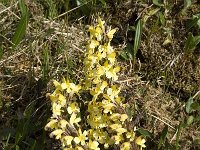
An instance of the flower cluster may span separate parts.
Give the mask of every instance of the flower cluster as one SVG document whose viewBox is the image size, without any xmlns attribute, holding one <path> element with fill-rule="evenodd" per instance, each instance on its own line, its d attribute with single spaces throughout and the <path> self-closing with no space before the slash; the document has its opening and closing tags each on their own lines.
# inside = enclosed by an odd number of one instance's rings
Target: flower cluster
<svg viewBox="0 0 200 150">
<path fill-rule="evenodd" d="M 85 149 L 94 150 L 100 150 L 100 148 L 106 149 L 115 145 L 119 146 L 121 150 L 128 150 L 132 149 L 132 143 L 134 142 L 142 147 L 145 147 L 145 140 L 141 136 L 136 139 L 134 130 L 128 124 L 130 120 L 125 110 L 126 106 L 123 102 L 124 98 L 119 95 L 121 87 L 114 83 L 118 78 L 117 74 L 120 70 L 120 67 L 116 65 L 116 53 L 110 43 L 116 30 L 117 29 L 106 29 L 104 24 L 106 23 L 99 18 L 97 26 L 90 26 L 89 29 L 90 37 L 86 46 L 86 50 L 84 64 L 85 79 L 78 85 L 76 85 L 63 78 L 62 84 L 56 81 L 53 82 L 56 88 L 56 89 L 50 96 L 53 114 L 49 122 L 45 128 L 46 130 L 50 129 L 52 131 L 49 137 L 54 137 L 61 141 L 63 149 L 68 150 L 81 150 Z M 81 94 L 84 91 L 91 95 L 86 99 L 82 98 Z M 88 110 L 80 110 L 84 107 L 77 102 L 80 98 L 83 102 L 84 106 Z M 81 114 L 81 111 L 84 111 L 84 118 Z"/>
</svg>

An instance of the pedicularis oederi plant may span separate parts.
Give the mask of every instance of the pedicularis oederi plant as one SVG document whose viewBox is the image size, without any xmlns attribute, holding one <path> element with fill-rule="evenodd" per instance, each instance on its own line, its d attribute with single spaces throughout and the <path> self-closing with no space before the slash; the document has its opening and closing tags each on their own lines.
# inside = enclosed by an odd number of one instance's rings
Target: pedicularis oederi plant
<svg viewBox="0 0 200 150">
<path fill-rule="evenodd" d="M 55 137 L 55 139 L 60 140 L 63 150 L 95 150 L 106 149 L 112 147 L 120 147 L 121 150 L 131 150 L 134 142 L 144 148 L 145 139 L 140 136 L 136 138 L 135 133 L 135 127 L 131 127 L 130 119 L 126 113 L 125 109 L 128 105 L 124 103 L 124 98 L 119 95 L 121 87 L 113 82 L 119 79 L 117 74 L 120 70 L 120 67 L 116 65 L 116 53 L 110 43 L 116 30 L 116 29 L 105 28 L 105 22 L 98 18 L 98 24 L 95 26 L 90 26 L 89 29 L 90 36 L 87 42 L 85 56 L 83 63 L 84 63 L 84 79 L 80 80 L 78 86 L 66 79 L 64 77 L 61 83 L 54 80 L 55 90 L 50 96 L 52 108 L 52 117 L 44 129 L 51 130 L 50 137 Z"/>
</svg>

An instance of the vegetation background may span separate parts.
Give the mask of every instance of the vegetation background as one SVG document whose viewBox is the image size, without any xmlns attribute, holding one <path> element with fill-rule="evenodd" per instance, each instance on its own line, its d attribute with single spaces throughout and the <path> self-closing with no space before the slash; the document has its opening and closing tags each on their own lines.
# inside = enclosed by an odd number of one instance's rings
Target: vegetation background
<svg viewBox="0 0 200 150">
<path fill-rule="evenodd" d="M 115 35 L 112 43 L 118 54 L 118 61 L 122 68 L 118 82 L 124 87 L 122 93 L 130 107 L 127 109 L 127 113 L 134 118 L 132 123 L 138 127 L 137 134 L 141 134 L 145 136 L 147 141 L 146 145 L 146 149 L 181 150 L 191 149 L 196 150 L 200 150 L 200 31 L 200 0 L 194 0 L 88 0 L 45 0 L 41 1 L 37 0 L 0 0 L 0 112 L 0 149 L 10 150 L 8 149 L 24 150 L 59 149 L 59 143 L 50 138 L 44 128 L 51 114 L 50 103 L 48 96 L 53 90 L 52 79 L 59 79 L 63 76 L 67 76 L 75 82 L 81 79 L 82 71 L 81 67 L 85 49 L 84 47 L 87 37 L 87 27 L 95 22 L 95 18 L 99 15 L 105 20 L 108 26 L 117 27 L 118 31 Z"/>
</svg>

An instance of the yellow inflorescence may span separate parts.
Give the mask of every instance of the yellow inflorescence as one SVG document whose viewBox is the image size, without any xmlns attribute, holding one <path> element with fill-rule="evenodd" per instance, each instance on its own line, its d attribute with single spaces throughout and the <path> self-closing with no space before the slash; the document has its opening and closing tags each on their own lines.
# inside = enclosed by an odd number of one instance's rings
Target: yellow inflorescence
<svg viewBox="0 0 200 150">
<path fill-rule="evenodd" d="M 63 77 L 62 84 L 54 80 L 53 82 L 56 89 L 50 96 L 52 107 L 52 116 L 45 128 L 47 130 L 51 130 L 50 136 L 61 141 L 62 147 L 65 150 L 83 150 L 87 149 L 92 150 L 100 150 L 100 146 L 106 149 L 118 144 L 121 150 L 128 150 L 132 149 L 132 142 L 134 142 L 142 147 L 145 147 L 145 140 L 141 136 L 136 139 L 134 130 L 127 127 L 128 122 L 130 121 L 128 116 L 125 111 L 126 106 L 123 102 L 123 97 L 119 96 L 120 87 L 112 82 L 118 79 L 117 73 L 120 71 L 120 67 L 116 65 L 116 53 L 110 43 L 116 30 L 117 29 L 105 29 L 105 22 L 98 18 L 98 24 L 95 26 L 90 26 L 89 29 L 90 37 L 86 46 L 86 50 L 84 62 L 85 79 L 78 86 Z M 88 99 L 82 98 L 80 94 L 88 91 L 92 98 Z M 83 110 L 84 116 L 81 113 L 81 109 L 79 109 L 84 107 L 78 103 L 76 99 L 81 99 L 87 110 Z"/>
</svg>

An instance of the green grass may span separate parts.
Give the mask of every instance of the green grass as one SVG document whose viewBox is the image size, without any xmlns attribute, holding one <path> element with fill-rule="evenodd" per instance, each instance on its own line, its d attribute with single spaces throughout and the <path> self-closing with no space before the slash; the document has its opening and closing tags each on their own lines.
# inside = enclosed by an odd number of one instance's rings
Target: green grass
<svg viewBox="0 0 200 150">
<path fill-rule="evenodd" d="M 44 131 L 44 127 L 51 115 L 50 101 L 47 94 L 53 92 L 52 79 L 59 79 L 63 76 L 68 77 L 77 83 L 82 75 L 82 68 L 80 68 L 84 54 L 84 47 L 87 36 L 87 26 L 94 22 L 97 13 L 103 17 L 107 24 L 119 29 L 117 34 L 115 35 L 113 45 L 124 59 L 118 58 L 120 64 L 122 68 L 119 81 L 123 86 L 123 94 L 130 106 L 129 111 L 129 115 L 133 115 L 133 122 L 139 129 L 137 135 L 143 134 L 147 140 L 147 149 L 198 149 L 200 146 L 200 141 L 199 137 L 200 133 L 199 118 L 200 111 L 199 104 L 200 96 L 199 92 L 200 76 L 199 72 L 200 68 L 200 51 L 199 38 L 200 34 L 199 15 L 198 11 L 200 8 L 197 1 L 192 1 L 187 0 L 183 1 L 178 0 L 177 3 L 158 1 L 139 1 L 131 6 L 127 1 L 121 1 L 117 0 L 112 3 L 105 0 L 86 0 L 77 2 L 70 0 L 57 1 L 53 0 L 35 1 L 26 3 L 22 0 L 18 0 L 8 1 L 0 1 L 0 42 L 0 76 L 0 149 L 29 149 L 31 150 L 60 148 L 59 143 L 48 136 L 48 132 Z M 135 66 L 133 71 L 131 66 Z"/>
</svg>

